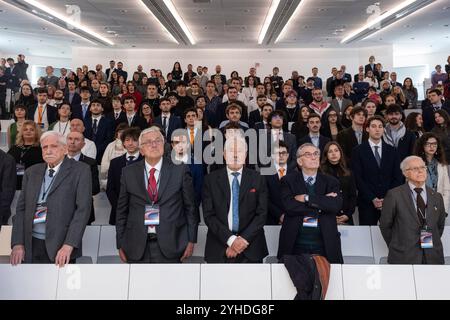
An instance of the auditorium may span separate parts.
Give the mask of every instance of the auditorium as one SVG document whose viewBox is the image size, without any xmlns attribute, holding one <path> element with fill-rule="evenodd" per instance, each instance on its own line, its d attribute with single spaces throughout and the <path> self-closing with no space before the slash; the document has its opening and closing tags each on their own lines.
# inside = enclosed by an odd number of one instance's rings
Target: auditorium
<svg viewBox="0 0 450 320">
<path fill-rule="evenodd" d="M 450 0 L 0 0 L 0 300 L 115 300 L 124 303 L 145 299 L 153 309 L 156 301 L 169 302 L 166 314 L 172 317 L 271 317 L 298 300 L 450 300 Z"/>
</svg>

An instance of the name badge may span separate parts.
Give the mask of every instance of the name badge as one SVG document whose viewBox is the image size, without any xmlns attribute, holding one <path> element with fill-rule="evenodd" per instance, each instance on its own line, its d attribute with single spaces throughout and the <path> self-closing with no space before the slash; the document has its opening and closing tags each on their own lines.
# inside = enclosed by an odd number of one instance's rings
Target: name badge
<svg viewBox="0 0 450 320">
<path fill-rule="evenodd" d="M 425 228 L 421 229 L 420 239 L 421 247 L 423 249 L 429 249 L 433 248 L 432 233 L 430 229 L 426 229 Z"/>
<path fill-rule="evenodd" d="M 45 125 L 44 123 L 38 123 L 38 127 L 39 125 L 41 129 L 44 129 Z"/>
<path fill-rule="evenodd" d="M 38 204 L 34 215 L 33 224 L 38 224 L 47 222 L 46 221 L 47 211 L 47 207 L 45 203 L 41 203 L 43 204 Z"/>
<path fill-rule="evenodd" d="M 303 227 L 313 228 L 317 228 L 318 226 L 318 218 L 314 217 L 305 216 L 303 219 Z"/>
<path fill-rule="evenodd" d="M 23 176 L 25 172 L 25 166 L 22 164 L 18 163 L 17 165 L 16 163 L 16 175 L 19 176 Z"/>
<path fill-rule="evenodd" d="M 145 206 L 144 223 L 145 226 L 154 226 L 159 225 L 159 216 L 160 210 L 158 205 L 154 204 L 152 205 L 147 205 Z"/>
</svg>

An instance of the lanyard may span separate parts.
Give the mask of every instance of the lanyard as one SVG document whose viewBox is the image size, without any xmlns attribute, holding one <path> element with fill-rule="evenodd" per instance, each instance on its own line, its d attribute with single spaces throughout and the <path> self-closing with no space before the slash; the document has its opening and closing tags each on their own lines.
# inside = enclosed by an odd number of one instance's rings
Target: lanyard
<svg viewBox="0 0 450 320">
<path fill-rule="evenodd" d="M 69 123 L 69 121 L 67 121 L 63 132 L 62 131 L 62 135 L 64 135 L 66 131 L 67 127 Z M 59 126 L 58 132 L 61 133 L 61 122 L 58 122 L 58 128 Z"/>
<path fill-rule="evenodd" d="M 47 105 L 46 104 L 44 108 L 43 109 L 42 113 L 41 114 L 38 110 L 38 117 L 39 123 L 42 123 L 43 117 L 46 111 L 47 107 Z"/>
<path fill-rule="evenodd" d="M 31 149 L 31 146 L 27 147 L 22 146 L 20 147 L 21 151 L 19 163 L 21 164 L 23 163 L 22 159 L 23 161 L 23 158 L 27 152 Z"/>
<path fill-rule="evenodd" d="M 52 179 L 52 180 L 46 190 L 45 187 L 45 181 L 46 179 L 44 175 L 44 182 L 41 188 L 42 192 L 43 191 L 41 199 L 41 203 L 46 201 L 48 193 L 48 192 L 53 184 L 53 181 L 54 183 L 56 176 L 56 172 L 54 176 Z"/>
</svg>

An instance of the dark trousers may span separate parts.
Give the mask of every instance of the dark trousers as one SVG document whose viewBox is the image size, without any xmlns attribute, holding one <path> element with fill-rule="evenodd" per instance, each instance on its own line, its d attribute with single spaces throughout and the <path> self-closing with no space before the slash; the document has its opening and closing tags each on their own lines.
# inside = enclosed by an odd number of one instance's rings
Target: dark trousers
<svg viewBox="0 0 450 320">
<path fill-rule="evenodd" d="M 318 255 L 326 257 L 326 255 L 323 247 L 321 248 L 314 249 L 310 248 L 310 249 L 297 246 L 295 246 L 293 251 L 293 255 L 300 255 L 305 254 Z"/>
<path fill-rule="evenodd" d="M 49 257 L 46 248 L 45 244 L 45 240 L 41 240 L 34 237 L 32 237 L 32 263 L 35 264 L 53 264 L 54 262 Z M 75 264 L 77 260 L 73 259 L 68 262 L 71 264 Z"/>
<path fill-rule="evenodd" d="M 146 264 L 151 263 L 181 263 L 180 258 L 172 258 L 170 259 L 164 256 L 160 249 L 157 239 L 154 235 L 149 234 L 147 240 L 146 246 L 143 257 L 139 260 L 128 260 L 128 263 Z"/>
<path fill-rule="evenodd" d="M 360 206 L 358 207 L 359 217 L 359 225 L 371 225 L 375 226 L 377 225 L 380 218 L 381 212 L 382 211 L 377 209 L 371 204 L 369 205 Z"/>
</svg>

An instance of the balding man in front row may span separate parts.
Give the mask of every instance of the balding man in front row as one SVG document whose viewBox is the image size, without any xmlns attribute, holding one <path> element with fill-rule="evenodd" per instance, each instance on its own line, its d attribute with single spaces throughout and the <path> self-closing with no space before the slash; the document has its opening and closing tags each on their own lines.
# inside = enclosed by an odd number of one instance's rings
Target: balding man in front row
<svg viewBox="0 0 450 320">
<path fill-rule="evenodd" d="M 445 264 L 441 239 L 444 229 L 446 214 L 442 195 L 426 186 L 427 168 L 423 160 L 416 156 L 409 156 L 402 161 L 400 167 L 406 179 L 406 183 L 389 191 L 384 199 L 380 221 L 380 230 L 389 249 L 388 258 L 388 263 L 393 264 Z"/>
<path fill-rule="evenodd" d="M 12 265 L 27 263 L 54 263 L 61 267 L 68 263 L 75 263 L 75 259 L 81 256 L 82 250 L 81 246 L 83 234 L 91 212 L 92 194 L 91 171 L 87 164 L 66 158 L 67 150 L 66 138 L 60 132 L 50 131 L 43 134 L 40 140 L 43 158 L 45 163 L 35 165 L 27 169 L 23 178 L 22 191 L 19 198 L 16 210 L 16 214 L 13 218 L 13 225 L 11 243 L 12 250 L 10 259 Z"/>
</svg>

